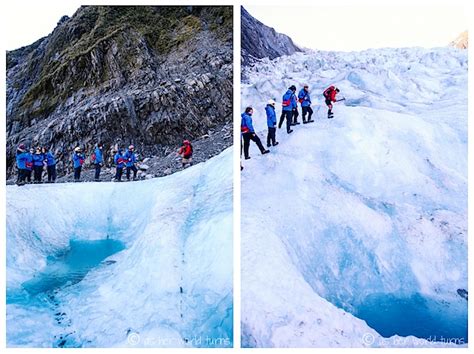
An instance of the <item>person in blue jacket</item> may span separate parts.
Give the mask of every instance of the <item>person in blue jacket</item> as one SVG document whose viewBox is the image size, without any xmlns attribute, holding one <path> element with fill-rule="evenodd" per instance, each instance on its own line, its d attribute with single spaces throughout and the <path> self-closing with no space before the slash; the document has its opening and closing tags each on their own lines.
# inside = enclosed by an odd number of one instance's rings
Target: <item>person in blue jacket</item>
<svg viewBox="0 0 474 354">
<path fill-rule="evenodd" d="M 247 107 L 244 113 L 241 114 L 241 129 L 242 137 L 244 142 L 243 146 L 245 159 L 250 159 L 249 152 L 250 140 L 254 141 L 262 154 L 270 153 L 264 148 L 259 138 L 256 134 L 254 129 L 252 120 L 253 108 L 251 107 Z"/>
<path fill-rule="evenodd" d="M 43 152 L 41 147 L 36 147 L 35 152 L 33 155 L 33 165 L 34 179 L 34 183 L 42 183 L 42 179 L 43 169 L 45 162 L 45 156 Z"/>
<path fill-rule="evenodd" d="M 17 148 L 16 155 L 16 162 L 18 171 L 18 175 L 17 184 L 22 186 L 25 182 L 26 174 L 27 174 L 26 170 L 26 164 L 28 156 L 28 153 L 24 144 L 20 144 Z"/>
<path fill-rule="evenodd" d="M 135 180 L 137 175 L 138 170 L 136 166 L 137 159 L 134 150 L 134 145 L 130 145 L 128 151 L 125 153 L 124 158 L 126 166 L 126 175 L 128 182 L 130 179 L 130 172 L 133 171 L 133 180 Z"/>
<path fill-rule="evenodd" d="M 72 158 L 74 170 L 74 182 L 79 182 L 82 168 L 83 163 L 84 165 L 85 158 L 84 153 L 83 155 L 82 150 L 80 147 L 76 147 L 73 154 Z"/>
<path fill-rule="evenodd" d="M 276 102 L 272 99 L 270 99 L 267 104 L 265 108 L 266 113 L 267 117 L 267 125 L 268 129 L 267 142 L 267 147 L 274 146 L 278 145 L 278 142 L 276 142 L 276 127 L 277 123 L 276 119 L 275 106 Z"/>
<path fill-rule="evenodd" d="M 100 176 L 101 168 L 103 164 L 103 145 L 102 143 L 98 143 L 96 149 L 95 147 L 94 157 L 95 157 L 93 162 L 95 166 L 95 181 L 100 181 Z"/>
<path fill-rule="evenodd" d="M 283 96 L 282 99 L 282 114 L 280 118 L 279 124 L 279 128 L 281 128 L 284 119 L 286 118 L 286 123 L 287 133 L 289 134 L 294 131 L 291 129 L 293 116 L 294 112 L 294 107 L 297 106 L 295 93 L 297 88 L 293 85 L 289 87 L 289 88 Z"/>
<path fill-rule="evenodd" d="M 27 182 L 31 182 L 32 173 L 33 169 L 33 161 L 34 149 L 30 148 L 28 153 L 27 151 L 26 168 L 26 180 Z"/>
<path fill-rule="evenodd" d="M 56 161 L 53 154 L 48 147 L 43 148 L 45 156 L 46 164 L 48 179 L 48 183 L 54 183 L 56 179 Z"/>
<path fill-rule="evenodd" d="M 114 157 L 114 162 L 116 165 L 116 170 L 115 181 L 121 182 L 121 178 L 123 173 L 123 169 L 125 166 L 125 160 L 121 148 L 118 148 L 117 152 Z"/>
<path fill-rule="evenodd" d="M 311 100 L 309 92 L 309 87 L 308 85 L 304 85 L 304 87 L 299 91 L 298 98 L 302 108 L 302 114 L 303 124 L 313 122 L 315 121 L 311 119 L 313 112 L 313 111 L 311 107 Z M 306 122 L 306 116 L 308 113 L 308 119 Z"/>
</svg>

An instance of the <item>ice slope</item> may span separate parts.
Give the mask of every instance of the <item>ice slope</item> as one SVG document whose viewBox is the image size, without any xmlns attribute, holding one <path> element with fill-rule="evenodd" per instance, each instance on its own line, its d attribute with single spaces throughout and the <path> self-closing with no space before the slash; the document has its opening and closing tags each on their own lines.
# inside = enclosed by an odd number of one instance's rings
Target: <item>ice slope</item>
<svg viewBox="0 0 474 354">
<path fill-rule="evenodd" d="M 7 187 L 7 346 L 16 346 L 149 347 L 172 346 L 224 347 L 232 345 L 232 149 L 227 150 L 208 161 L 167 177 L 146 181 L 123 183 L 92 183 Z M 47 265 L 47 258 L 65 251 L 70 239 L 85 240 L 103 239 L 108 237 L 125 242 L 126 249 L 110 257 L 78 283 L 48 293 L 30 296 L 20 284 L 31 279 Z"/>
<path fill-rule="evenodd" d="M 268 99 L 276 98 L 279 118 L 281 97 L 292 83 L 300 89 L 305 82 L 310 85 L 316 123 L 296 126 L 294 134 L 288 135 L 282 129 L 277 131 L 278 146 L 271 148 L 271 154 L 261 156 L 253 143 L 250 150 L 251 160 L 243 160 L 242 185 L 242 345 L 263 347 L 390 346 L 444 346 L 443 341 L 431 342 L 413 337 L 382 337 L 355 315 L 368 296 L 390 294 L 401 297 L 419 294 L 444 305 L 447 314 L 451 309 L 467 309 L 466 301 L 457 294 L 457 290 L 467 288 L 467 52 L 450 48 L 428 49 L 408 48 L 371 50 L 347 53 L 313 51 L 261 62 L 244 73 L 250 79 L 242 84 L 242 111 L 246 105 L 254 107 L 254 124 L 262 141 L 266 139 L 266 121 L 264 107 Z M 347 101 L 335 104 L 335 119 L 328 120 L 320 93 L 331 84 L 336 84 Z M 454 321 L 468 321 L 465 314 Z"/>
</svg>

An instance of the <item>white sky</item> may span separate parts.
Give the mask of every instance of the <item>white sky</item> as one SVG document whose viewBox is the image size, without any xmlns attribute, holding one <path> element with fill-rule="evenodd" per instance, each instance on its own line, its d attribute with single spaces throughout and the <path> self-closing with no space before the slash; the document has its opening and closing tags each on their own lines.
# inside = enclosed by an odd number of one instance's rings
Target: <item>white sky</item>
<svg viewBox="0 0 474 354">
<path fill-rule="evenodd" d="M 10 50 L 16 49 L 30 44 L 52 32 L 60 18 L 64 15 L 72 16 L 76 10 L 80 7 L 81 1 L 66 1 L 49 3 L 40 1 L 27 3 L 19 0 L 9 1 L 7 10 L 9 14 L 4 18 L 5 24 L 5 28 L 6 34 L 4 40 L 5 49 Z"/>
<path fill-rule="evenodd" d="M 301 46 L 314 49 L 346 51 L 385 47 L 411 47 L 415 46 L 432 47 L 445 46 L 462 32 L 468 29 L 468 19 L 467 10 L 461 2 L 451 1 L 445 1 L 443 5 L 430 6 L 417 4 L 407 5 L 364 5 L 338 4 L 340 2 L 320 2 L 339 5 L 333 6 L 320 5 L 317 1 L 310 5 L 306 2 L 293 2 L 292 6 L 276 5 L 244 5 L 248 12 L 260 21 L 280 32 L 289 35 L 295 43 Z"/>
</svg>

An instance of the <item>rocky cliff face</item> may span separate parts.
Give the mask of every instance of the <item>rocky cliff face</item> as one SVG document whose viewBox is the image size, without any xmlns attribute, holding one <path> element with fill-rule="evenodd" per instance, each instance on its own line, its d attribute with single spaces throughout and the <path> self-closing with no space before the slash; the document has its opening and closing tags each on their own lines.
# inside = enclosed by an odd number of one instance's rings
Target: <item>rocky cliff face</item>
<svg viewBox="0 0 474 354">
<path fill-rule="evenodd" d="M 460 49 L 467 49 L 468 47 L 468 31 L 464 31 L 453 41 L 449 45 Z"/>
<path fill-rule="evenodd" d="M 232 125 L 232 57 L 232 7 L 213 6 L 163 7 L 137 6 L 83 6 L 71 18 L 63 17 L 50 35 L 28 46 L 7 53 L 7 177 L 14 172 L 16 146 L 21 142 L 29 146 L 43 145 L 50 146 L 59 159 L 58 168 L 60 175 L 70 172 L 70 156 L 74 146 L 81 146 L 90 152 L 98 141 L 102 141 L 108 151 L 117 144 L 123 146 L 133 143 L 142 151 L 157 155 L 178 144 L 185 138 L 193 140 Z"/>
<path fill-rule="evenodd" d="M 250 65 L 256 58 L 259 59 L 267 57 L 270 59 L 274 59 L 283 55 L 290 55 L 302 50 L 293 43 L 291 38 L 283 34 L 278 33 L 272 28 L 265 25 L 253 17 L 242 7 L 241 10 L 241 30 L 242 34 L 241 39 L 241 48 L 242 65 Z"/>
</svg>

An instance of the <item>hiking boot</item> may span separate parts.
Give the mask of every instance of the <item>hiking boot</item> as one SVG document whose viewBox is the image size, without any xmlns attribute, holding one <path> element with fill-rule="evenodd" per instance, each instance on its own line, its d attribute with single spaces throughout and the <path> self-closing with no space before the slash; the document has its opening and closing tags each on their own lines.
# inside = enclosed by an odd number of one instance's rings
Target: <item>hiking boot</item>
<svg viewBox="0 0 474 354">
<path fill-rule="evenodd" d="M 278 142 L 276 142 L 272 145 L 275 146 L 276 146 L 280 143 Z"/>
<path fill-rule="evenodd" d="M 270 152 L 267 148 L 267 150 L 265 150 L 261 153 L 263 154 L 261 155 L 266 154 Z"/>
<path fill-rule="evenodd" d="M 247 160 L 251 158 L 252 157 L 249 156 L 245 157 L 245 160 Z"/>
<path fill-rule="evenodd" d="M 268 143 L 267 142 L 267 147 L 270 147 L 272 145 Z"/>
<path fill-rule="evenodd" d="M 299 125 L 301 123 L 299 122 L 294 122 L 293 125 Z"/>
<path fill-rule="evenodd" d="M 293 132 L 293 130 L 291 129 L 287 131 L 287 134 L 289 134 Z"/>
<path fill-rule="evenodd" d="M 311 119 L 306 122 L 309 123 L 314 122 L 315 121 Z"/>
</svg>

